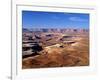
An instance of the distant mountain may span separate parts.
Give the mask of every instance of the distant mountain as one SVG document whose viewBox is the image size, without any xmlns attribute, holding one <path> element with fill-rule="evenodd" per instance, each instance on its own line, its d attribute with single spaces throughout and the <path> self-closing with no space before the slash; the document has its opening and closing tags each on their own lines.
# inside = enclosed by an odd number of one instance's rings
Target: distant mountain
<svg viewBox="0 0 100 80">
<path fill-rule="evenodd" d="M 87 29 L 52 29 L 40 28 L 41 29 L 35 28 L 31 29 L 23 28 L 23 32 L 89 32 L 89 30 Z"/>
<path fill-rule="evenodd" d="M 22 31 L 25 32 L 30 32 L 30 30 L 26 28 L 23 28 Z"/>
</svg>

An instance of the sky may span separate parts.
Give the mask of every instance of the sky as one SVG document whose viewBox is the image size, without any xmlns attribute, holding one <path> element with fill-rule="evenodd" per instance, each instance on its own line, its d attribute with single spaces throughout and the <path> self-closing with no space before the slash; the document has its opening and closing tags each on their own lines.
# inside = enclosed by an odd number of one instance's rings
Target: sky
<svg viewBox="0 0 100 80">
<path fill-rule="evenodd" d="M 23 28 L 74 28 L 85 29 L 89 29 L 89 14 L 83 13 L 74 13 L 60 12 L 46 12 L 32 11 L 22 11 L 22 24 Z"/>
</svg>

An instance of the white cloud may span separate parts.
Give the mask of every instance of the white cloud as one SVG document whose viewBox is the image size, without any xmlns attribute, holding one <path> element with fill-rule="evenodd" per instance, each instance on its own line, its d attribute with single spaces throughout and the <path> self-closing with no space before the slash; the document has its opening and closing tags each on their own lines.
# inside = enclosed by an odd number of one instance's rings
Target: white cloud
<svg viewBox="0 0 100 80">
<path fill-rule="evenodd" d="M 84 22 L 88 20 L 86 19 L 85 19 L 78 17 L 70 17 L 69 20 L 72 21 Z"/>
</svg>

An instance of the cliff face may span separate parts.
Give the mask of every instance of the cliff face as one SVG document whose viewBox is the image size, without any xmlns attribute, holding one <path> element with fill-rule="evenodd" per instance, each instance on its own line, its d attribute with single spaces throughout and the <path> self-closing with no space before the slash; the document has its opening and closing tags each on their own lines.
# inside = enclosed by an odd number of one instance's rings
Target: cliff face
<svg viewBox="0 0 100 80">
<path fill-rule="evenodd" d="M 74 43 L 70 45 L 67 45 L 67 46 L 63 44 L 63 47 L 59 47 L 62 45 L 55 45 L 46 47 L 42 52 L 39 52 L 42 54 L 35 56 L 33 56 L 26 58 L 23 59 L 23 69 L 34 68 L 42 68 L 57 67 L 64 67 L 79 66 L 88 66 L 89 64 L 89 52 L 88 48 L 87 43 L 85 43 L 86 40 L 83 41 L 82 39 L 82 41 Z"/>
</svg>

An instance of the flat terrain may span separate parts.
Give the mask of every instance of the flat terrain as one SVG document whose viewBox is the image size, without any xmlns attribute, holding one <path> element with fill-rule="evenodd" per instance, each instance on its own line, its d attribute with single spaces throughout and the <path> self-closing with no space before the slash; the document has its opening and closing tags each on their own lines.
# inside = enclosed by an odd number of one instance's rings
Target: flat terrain
<svg viewBox="0 0 100 80">
<path fill-rule="evenodd" d="M 22 40 L 23 42 L 22 46 L 23 51 L 22 56 L 22 67 L 23 69 L 36 68 L 41 68 L 58 67 L 64 67 L 81 66 L 88 66 L 89 64 L 89 36 L 88 32 L 37 32 L 31 31 L 33 32 L 23 32 L 23 40 Z"/>
</svg>

